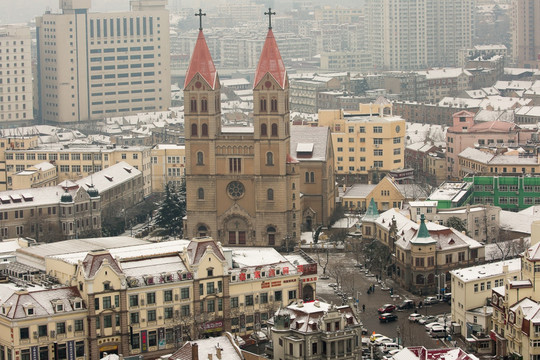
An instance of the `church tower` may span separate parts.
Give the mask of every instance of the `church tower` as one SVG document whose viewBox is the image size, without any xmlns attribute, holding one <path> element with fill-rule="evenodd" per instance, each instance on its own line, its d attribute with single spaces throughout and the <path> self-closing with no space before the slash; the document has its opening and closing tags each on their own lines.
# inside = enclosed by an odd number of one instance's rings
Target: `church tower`
<svg viewBox="0 0 540 360">
<path fill-rule="evenodd" d="M 216 199 L 215 182 L 216 171 L 215 160 L 216 139 L 221 133 L 221 95 L 219 78 L 204 36 L 202 28 L 202 16 L 206 16 L 199 10 L 200 24 L 199 32 L 190 63 L 186 74 L 184 88 L 184 124 L 186 155 L 186 192 L 188 206 L 187 210 L 188 216 L 194 208 L 199 212 L 199 216 L 215 220 Z M 198 232 L 190 236 L 211 236 L 216 234 L 209 233 L 211 226 L 215 231 L 217 224 L 202 222 L 196 226 Z"/>
<path fill-rule="evenodd" d="M 184 237 L 210 236 L 228 246 L 280 246 L 293 244 L 300 233 L 301 213 L 298 161 L 290 155 L 289 100 L 289 84 L 286 71 L 273 34 L 270 24 L 255 75 L 253 84 L 254 108 L 253 128 L 239 127 L 221 127 L 220 96 L 219 80 L 201 29 L 188 70 L 184 89 L 186 150 L 189 158 L 186 162 L 187 218 Z M 273 13 L 269 9 L 269 20 Z"/>
</svg>

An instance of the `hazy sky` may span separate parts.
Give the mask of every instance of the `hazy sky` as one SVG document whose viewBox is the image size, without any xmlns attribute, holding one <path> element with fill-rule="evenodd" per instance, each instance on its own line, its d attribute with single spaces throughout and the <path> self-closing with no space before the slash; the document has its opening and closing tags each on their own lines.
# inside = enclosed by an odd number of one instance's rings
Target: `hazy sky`
<svg viewBox="0 0 540 360">
<path fill-rule="evenodd" d="M 0 24 L 19 23 L 25 23 L 44 13 L 48 8 L 53 12 L 58 12 L 59 6 L 59 0 L 0 0 Z M 124 11 L 129 10 L 129 0 L 92 0 L 91 11 L 95 12 L 114 11 Z M 168 0 L 169 7 L 172 8 L 183 6 L 196 8 L 202 6 L 209 8 L 215 7 L 218 4 L 228 1 L 236 1 L 234 0 Z M 318 4 L 336 5 L 356 7 L 363 3 L 361 0 L 313 0 L 313 3 Z M 285 7 L 290 7 L 292 0 L 271 0 L 276 8 Z M 266 1 L 256 0 L 259 3 Z"/>
</svg>

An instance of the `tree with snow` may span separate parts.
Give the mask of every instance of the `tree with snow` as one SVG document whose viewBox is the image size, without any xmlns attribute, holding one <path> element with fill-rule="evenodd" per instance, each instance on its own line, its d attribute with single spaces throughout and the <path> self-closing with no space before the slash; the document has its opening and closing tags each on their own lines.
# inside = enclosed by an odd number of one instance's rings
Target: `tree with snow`
<svg viewBox="0 0 540 360">
<path fill-rule="evenodd" d="M 167 184 L 165 190 L 165 197 L 161 205 L 158 210 L 158 213 L 156 217 L 156 225 L 162 230 L 162 234 L 169 235 L 181 236 L 183 227 L 183 218 L 186 212 L 186 194 L 185 181 L 182 181 L 179 189 L 177 191 L 173 184 Z"/>
</svg>

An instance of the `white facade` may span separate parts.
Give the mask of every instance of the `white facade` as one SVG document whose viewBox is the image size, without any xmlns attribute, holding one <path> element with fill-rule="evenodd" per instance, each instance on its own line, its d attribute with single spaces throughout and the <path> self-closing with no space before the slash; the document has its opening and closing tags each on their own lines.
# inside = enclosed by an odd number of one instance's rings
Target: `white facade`
<svg viewBox="0 0 540 360">
<path fill-rule="evenodd" d="M 90 0 L 74 0 L 61 2 L 62 14 L 47 13 L 36 19 L 38 50 L 38 73 L 41 120 L 45 122 L 66 123 L 74 123 L 142 112 L 165 110 L 170 106 L 170 61 L 169 38 L 169 16 L 165 6 L 166 0 L 136 0 L 131 2 L 132 11 L 119 13 L 89 13 Z"/>
<path fill-rule="evenodd" d="M 10 123 L 23 124 L 27 124 L 33 120 L 32 87 L 31 46 L 31 37 L 29 28 L 21 25 L 6 25 L 0 27 L 0 124 Z"/>
</svg>

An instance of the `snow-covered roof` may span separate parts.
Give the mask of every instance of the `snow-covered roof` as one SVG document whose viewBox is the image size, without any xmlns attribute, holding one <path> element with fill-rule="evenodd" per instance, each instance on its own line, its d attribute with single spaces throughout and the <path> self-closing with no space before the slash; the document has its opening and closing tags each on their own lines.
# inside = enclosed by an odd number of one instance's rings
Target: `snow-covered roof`
<svg viewBox="0 0 540 360">
<path fill-rule="evenodd" d="M 137 177 L 142 175 L 142 172 L 125 162 L 120 162 L 107 168 L 81 179 L 76 181 L 76 184 L 87 190 L 92 186 L 101 193 L 105 192 L 112 188 L 116 187 Z"/>
<path fill-rule="evenodd" d="M 462 68 L 437 68 L 424 71 L 416 71 L 420 75 L 425 75 L 427 80 L 455 78 L 463 74 L 463 75 L 468 76 L 473 76 L 470 72 Z"/>
<path fill-rule="evenodd" d="M 293 126 L 290 127 L 290 155 L 301 161 L 323 161 L 327 160 L 327 148 L 330 132 L 328 127 Z M 301 152 L 298 148 L 298 144 L 310 144 L 310 146 L 301 146 L 301 150 L 306 150 L 311 147 L 311 156 L 308 158 L 297 154 Z"/>
<path fill-rule="evenodd" d="M 516 258 L 514 259 L 484 264 L 482 265 L 474 266 L 450 271 L 451 274 L 464 282 L 468 282 L 504 275 L 510 275 L 519 273 L 521 270 L 521 258 Z M 506 265 L 508 270 L 504 272 Z"/>
</svg>

